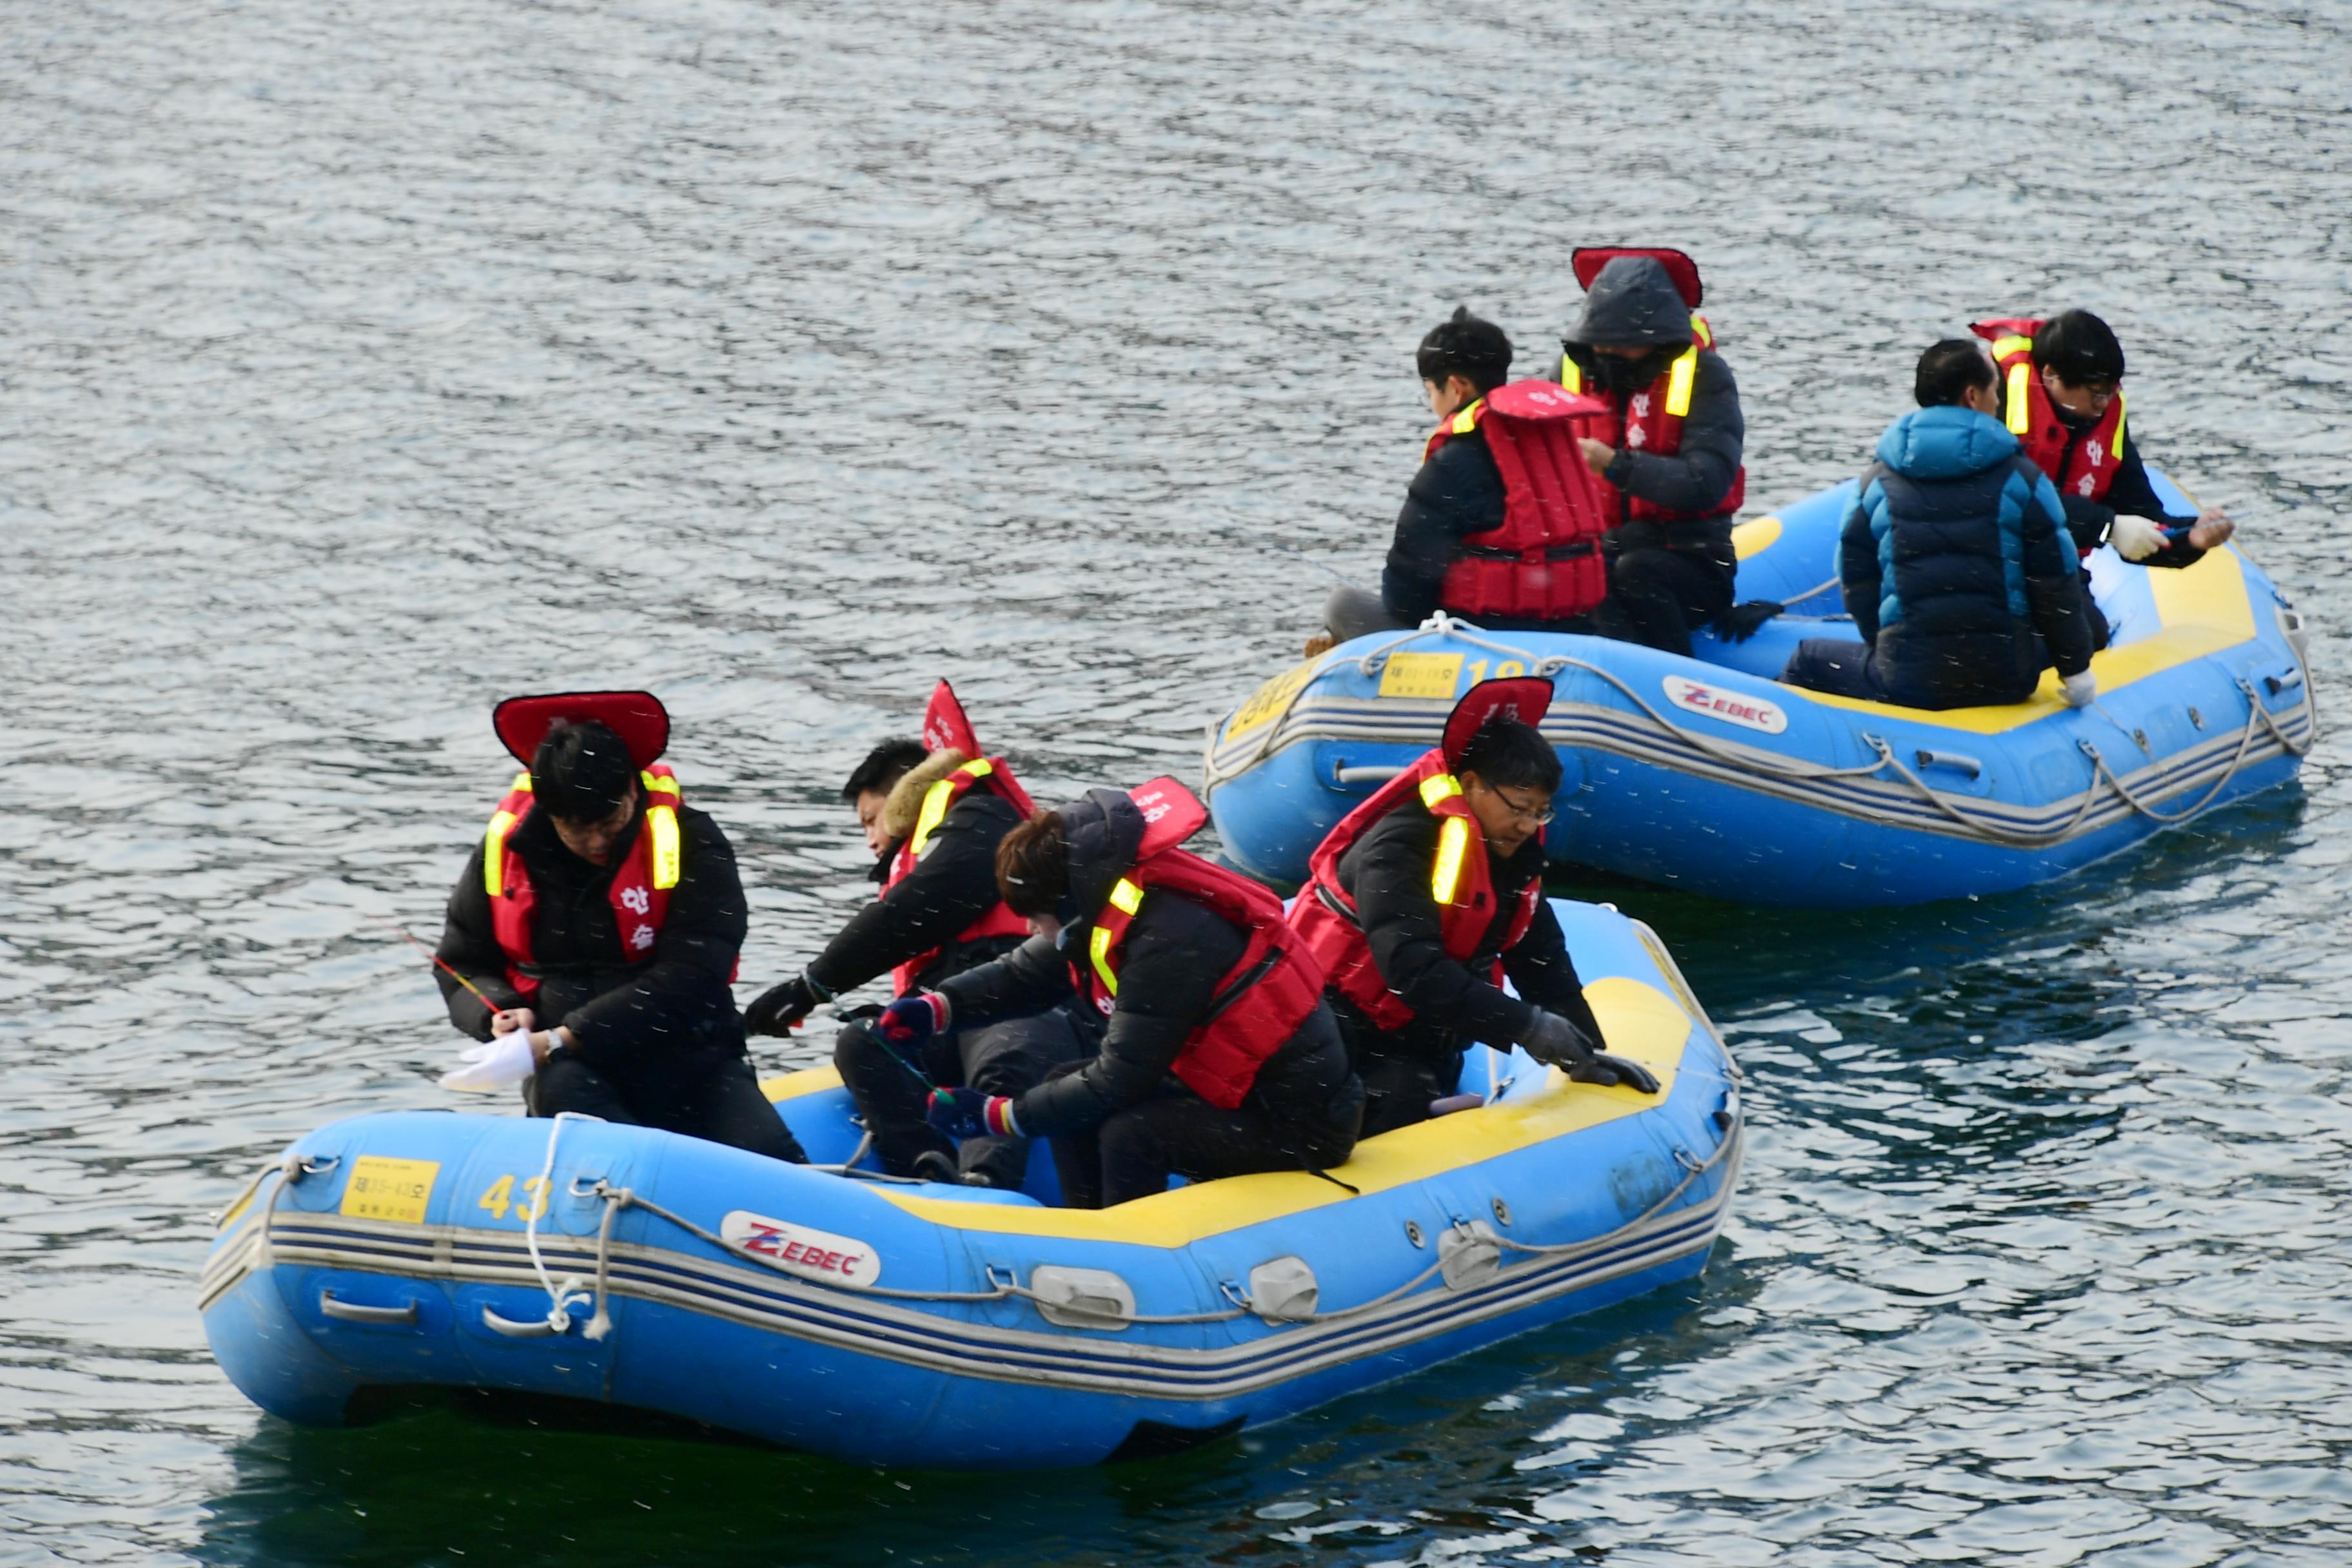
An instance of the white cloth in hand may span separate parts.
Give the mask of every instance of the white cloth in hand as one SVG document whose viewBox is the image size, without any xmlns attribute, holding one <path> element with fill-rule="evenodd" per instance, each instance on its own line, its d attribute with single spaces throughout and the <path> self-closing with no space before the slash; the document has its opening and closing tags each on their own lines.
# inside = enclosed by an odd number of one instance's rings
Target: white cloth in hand
<svg viewBox="0 0 2352 1568">
<path fill-rule="evenodd" d="M 488 1092 L 514 1086 L 533 1074 L 535 1066 L 529 1030 L 517 1030 L 484 1044 L 477 1045 L 461 1053 L 461 1065 L 440 1078 L 440 1086 L 447 1089 Z"/>
<path fill-rule="evenodd" d="M 2080 710 L 2094 701 L 2097 693 L 2096 677 L 2091 670 L 2085 670 L 2062 678 L 2062 691 L 2066 706 Z"/>
<path fill-rule="evenodd" d="M 2168 546 L 2168 538 L 2163 530 L 2147 519 L 2126 514 L 2117 514 L 2114 520 L 2109 531 L 2109 542 L 2125 560 L 2134 562 L 2144 560 Z"/>
</svg>

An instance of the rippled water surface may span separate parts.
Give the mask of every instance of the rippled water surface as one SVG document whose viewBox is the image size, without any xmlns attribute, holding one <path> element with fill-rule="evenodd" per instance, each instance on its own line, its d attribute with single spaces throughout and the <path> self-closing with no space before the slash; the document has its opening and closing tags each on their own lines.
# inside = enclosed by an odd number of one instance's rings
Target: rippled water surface
<svg viewBox="0 0 2352 1568">
<path fill-rule="evenodd" d="M 1969 315 L 2091 303 L 2126 336 L 2135 428 L 2315 617 L 2323 706 L 2346 687 L 2343 514 L 2352 499 L 2352 46 L 2339 5 L 2050 0 L 2037 8 L 1846 0 L 1452 5 L 408 0 L 112 5 L 56 0 L 0 10 L 0 1557 L 11 1562 L 423 1563 L 2338 1563 L 2352 1555 L 2344 1016 L 2352 1000 L 2341 744 L 2324 739 L 2303 782 L 2065 885 L 2006 900 L 1868 917 L 1759 915 L 1665 895 L 1612 893 L 1660 925 L 1748 1067 L 1756 1132 L 1739 1213 L 1703 1280 L 1174 1462 L 1038 1479 L 880 1474 L 756 1449 L 424 1415 L 354 1433 L 306 1433 L 258 1416 L 213 1366 L 192 1303 L 211 1210 L 285 1140 L 336 1115 L 445 1102 L 430 1082 L 453 1044 L 423 968 L 369 916 L 426 931 L 504 775 L 486 710 L 514 690 L 647 684 L 674 707 L 680 774 L 734 835 L 754 890 L 751 979 L 805 955 L 867 889 L 834 788 L 946 670 L 1043 795 L 1195 765 L 1204 721 L 1290 658 L 1332 571 L 1369 579 L 1423 432 L 1408 351 L 1424 326 L 1466 300 L 1538 352 L 1571 310 L 1570 245 L 1639 237 L 1691 247 L 1748 405 L 1752 494 L 1767 505 L 1852 473 L 1904 396 L 1916 347 Z"/>
</svg>

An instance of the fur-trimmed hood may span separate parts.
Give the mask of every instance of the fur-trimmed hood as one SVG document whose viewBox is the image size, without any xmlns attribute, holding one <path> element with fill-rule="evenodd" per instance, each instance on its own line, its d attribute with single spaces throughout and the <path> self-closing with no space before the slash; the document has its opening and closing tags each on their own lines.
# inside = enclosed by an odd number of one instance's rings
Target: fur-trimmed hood
<svg viewBox="0 0 2352 1568">
<path fill-rule="evenodd" d="M 930 752 L 923 762 L 908 772 L 894 784 L 886 798 L 881 819 L 885 833 L 894 841 L 904 840 L 915 831 L 926 794 L 933 784 L 940 782 L 971 759 L 963 752 L 951 749 Z"/>
</svg>

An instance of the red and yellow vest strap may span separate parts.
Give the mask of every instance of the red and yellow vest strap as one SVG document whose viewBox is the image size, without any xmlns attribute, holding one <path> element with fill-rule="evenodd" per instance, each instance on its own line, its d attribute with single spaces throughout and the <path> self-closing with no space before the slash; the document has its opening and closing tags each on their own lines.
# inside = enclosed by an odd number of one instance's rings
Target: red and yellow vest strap
<svg viewBox="0 0 2352 1568">
<path fill-rule="evenodd" d="M 503 895 L 507 838 L 531 804 L 532 780 L 527 770 L 517 774 L 487 826 L 483 847 L 483 871 L 486 892 L 493 900 Z"/>
<path fill-rule="evenodd" d="M 1451 773 L 1436 773 L 1420 783 L 1419 791 L 1423 805 L 1440 818 L 1439 837 L 1432 868 L 1431 889 L 1433 900 L 1442 906 L 1454 903 L 1461 888 L 1462 877 L 1470 848 L 1469 839 L 1473 826 L 1458 779 Z"/>
<path fill-rule="evenodd" d="M 946 776 L 935 782 L 927 789 L 908 846 L 910 858 L 919 858 L 928 846 L 929 838 L 957 800 L 973 785 L 994 773 L 993 764 L 985 759 L 976 759 L 961 765 Z"/>
<path fill-rule="evenodd" d="M 1145 889 L 1130 878 L 1122 877 L 1112 887 L 1105 910 L 1098 914 L 1089 938 L 1089 957 L 1096 978 L 1106 995 L 1116 997 L 1118 989 L 1114 955 L 1127 930 L 1139 910 Z"/>
<path fill-rule="evenodd" d="M 646 802 L 645 813 L 650 880 L 654 889 L 666 891 L 677 886 L 681 871 L 680 835 L 676 811 L 683 797 L 672 770 L 658 763 L 640 773 Z M 493 899 L 504 895 L 506 851 L 511 833 L 531 806 L 532 781 L 528 770 L 517 774 L 485 831 L 483 853 L 485 891 Z"/>
</svg>

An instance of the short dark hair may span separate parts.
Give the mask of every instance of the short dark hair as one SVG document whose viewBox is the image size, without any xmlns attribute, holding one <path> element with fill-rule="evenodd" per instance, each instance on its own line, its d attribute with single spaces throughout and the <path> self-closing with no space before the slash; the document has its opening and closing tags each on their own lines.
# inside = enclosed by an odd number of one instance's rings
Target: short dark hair
<svg viewBox="0 0 2352 1568">
<path fill-rule="evenodd" d="M 1013 912 L 1025 918 L 1053 914 L 1068 890 L 1067 848 L 1063 822 L 1056 813 L 1042 809 L 1006 833 L 999 844 L 995 859 L 995 872 L 1001 898 Z"/>
<path fill-rule="evenodd" d="M 1949 338 L 1935 343 L 1921 354 L 1915 375 L 1915 398 L 1922 408 L 1961 405 L 1968 391 L 1999 385 L 1999 373 L 1982 341 L 1973 338 Z"/>
<path fill-rule="evenodd" d="M 1465 307 L 1457 307 L 1451 318 L 1430 331 L 1421 342 L 1416 354 L 1416 367 L 1423 380 L 1441 385 L 1450 375 L 1461 375 L 1483 395 L 1506 382 L 1514 351 L 1508 338 L 1498 326 L 1472 315 Z"/>
<path fill-rule="evenodd" d="M 855 805 L 862 795 L 872 793 L 887 795 L 900 778 L 923 763 L 928 753 L 920 741 L 895 737 L 878 743 L 851 773 L 841 792 L 843 802 Z"/>
<path fill-rule="evenodd" d="M 2032 353 L 2036 367 L 2052 371 L 2071 386 L 2095 381 L 2119 381 L 2125 374 L 2126 358 L 2118 339 L 2107 323 L 2091 312 L 2080 309 L 2064 311 L 2044 321 L 2033 335 Z"/>
<path fill-rule="evenodd" d="M 530 769 L 534 801 L 561 821 L 593 824 L 610 816 L 627 796 L 639 771 L 625 745 L 613 731 L 598 721 L 559 723 L 550 730 L 534 754 Z"/>
<path fill-rule="evenodd" d="M 1513 720 L 1497 718 L 1482 726 L 1463 751 L 1455 769 L 1456 773 L 1475 773 L 1488 787 L 1539 789 L 1548 798 L 1558 791 L 1562 778 L 1562 766 L 1554 749 L 1533 726 Z"/>
</svg>

